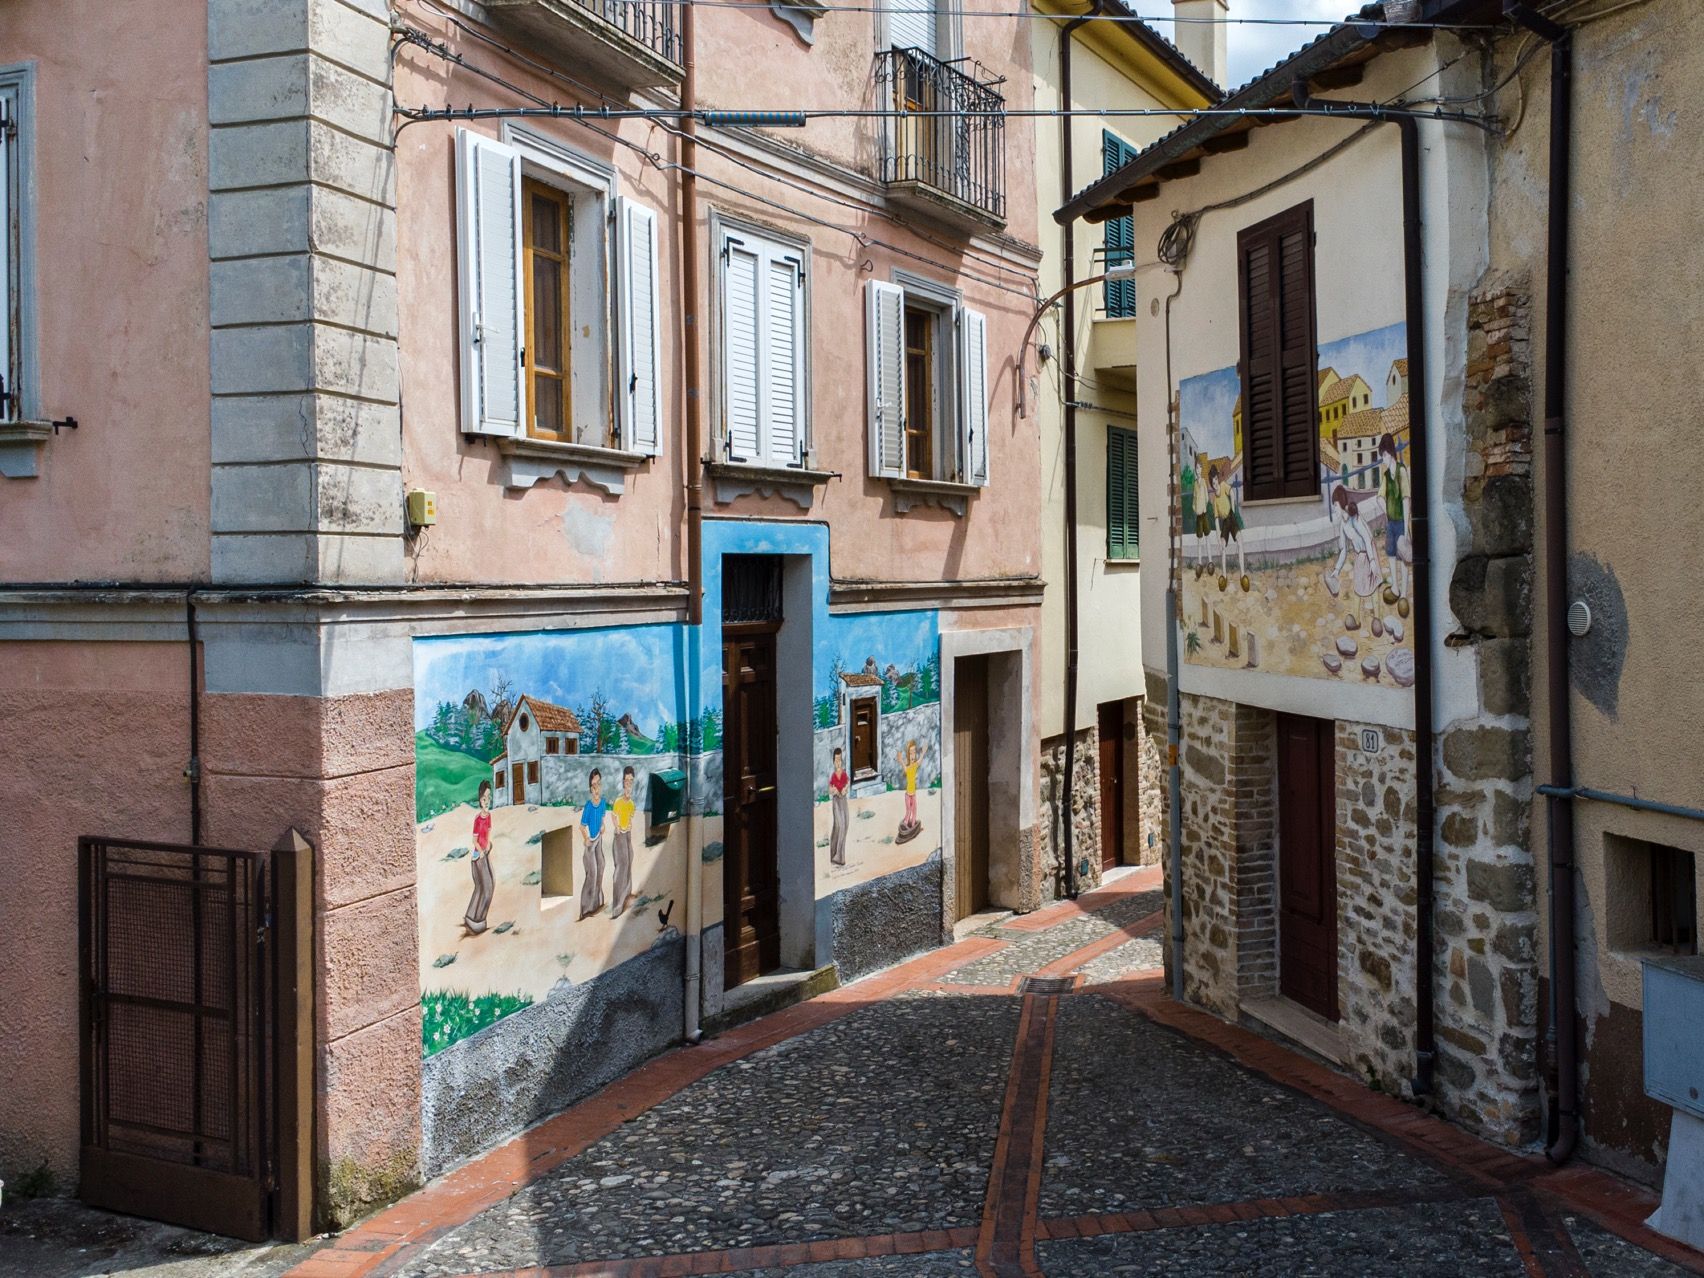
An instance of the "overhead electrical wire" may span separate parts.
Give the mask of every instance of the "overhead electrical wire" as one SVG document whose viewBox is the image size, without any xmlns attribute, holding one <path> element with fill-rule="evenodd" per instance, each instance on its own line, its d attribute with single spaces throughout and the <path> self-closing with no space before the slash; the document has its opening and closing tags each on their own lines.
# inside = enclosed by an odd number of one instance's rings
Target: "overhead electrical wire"
<svg viewBox="0 0 1704 1278">
<path fill-rule="evenodd" d="M 1034 10 L 978 9 L 926 6 L 834 3 L 828 13 L 863 13 L 914 16 L 939 16 L 1037 20 L 1053 22 L 1065 20 L 1149 25 L 1166 22 L 1205 26 L 1257 26 L 1331 28 L 1347 25 L 1368 29 L 1401 30 L 1495 31 L 1508 29 L 1507 24 L 1477 24 L 1349 18 L 1331 19 L 1237 17 L 1212 18 L 1186 17 L 1168 13 L 1163 15 L 1050 13 Z M 768 0 L 671 0 L 698 8 L 771 10 Z M 656 0 L 620 0 L 629 4 L 652 3 Z"/>
</svg>

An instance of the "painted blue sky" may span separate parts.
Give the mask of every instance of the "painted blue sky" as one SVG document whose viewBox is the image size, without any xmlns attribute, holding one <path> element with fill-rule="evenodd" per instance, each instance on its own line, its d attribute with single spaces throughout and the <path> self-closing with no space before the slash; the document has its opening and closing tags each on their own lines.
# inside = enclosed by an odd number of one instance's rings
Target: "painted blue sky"
<svg viewBox="0 0 1704 1278">
<path fill-rule="evenodd" d="M 606 696 L 612 715 L 631 714 L 646 732 L 680 718 L 676 673 L 681 667 L 682 628 L 657 625 L 625 628 L 515 635 L 484 635 L 421 639 L 414 644 L 416 729 L 428 726 L 439 701 L 458 702 L 473 688 L 488 694 L 499 675 L 506 675 L 516 694 L 529 694 L 573 708 L 586 704 L 597 691 Z"/>
<path fill-rule="evenodd" d="M 931 611 L 914 612 L 831 615 L 816 636 L 813 662 L 817 696 L 829 695 L 833 690 L 830 673 L 836 655 L 847 672 L 861 671 L 866 659 L 873 656 L 883 671 L 890 663 L 905 672 L 928 661 L 936 652 L 938 640 L 937 615 Z"/>
<path fill-rule="evenodd" d="M 1385 382 L 1393 361 L 1406 356 L 1406 326 L 1402 322 L 1392 325 L 1321 345 L 1318 349 L 1318 361 L 1321 368 L 1332 367 L 1344 378 L 1358 373 L 1371 387 L 1373 407 L 1386 408 Z"/>
</svg>

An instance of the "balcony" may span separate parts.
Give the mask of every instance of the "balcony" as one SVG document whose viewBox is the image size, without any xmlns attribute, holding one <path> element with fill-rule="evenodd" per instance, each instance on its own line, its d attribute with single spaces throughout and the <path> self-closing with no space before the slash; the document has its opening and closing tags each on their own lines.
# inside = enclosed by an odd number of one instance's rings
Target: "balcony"
<svg viewBox="0 0 1704 1278">
<path fill-rule="evenodd" d="M 890 200 L 965 231 L 1002 228 L 1006 222 L 1004 100 L 993 82 L 979 79 L 916 48 L 891 50 L 878 54 L 876 70 L 877 99 L 890 113 L 883 116 L 879 176 Z"/>
<path fill-rule="evenodd" d="M 677 85 L 683 76 L 679 0 L 483 0 L 494 21 L 527 36 L 533 47 L 577 69 L 584 68 L 615 87 L 629 90 Z"/>
</svg>

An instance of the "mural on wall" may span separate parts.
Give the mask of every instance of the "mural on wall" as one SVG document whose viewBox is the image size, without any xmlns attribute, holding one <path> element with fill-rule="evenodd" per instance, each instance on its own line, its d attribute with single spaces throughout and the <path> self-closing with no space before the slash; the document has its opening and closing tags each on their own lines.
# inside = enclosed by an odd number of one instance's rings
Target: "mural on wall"
<svg viewBox="0 0 1704 1278">
<path fill-rule="evenodd" d="M 1183 524 L 1181 625 L 1185 660 L 1192 665 L 1407 687 L 1414 682 L 1414 662 L 1410 633 L 1412 551 L 1407 532 L 1410 487 L 1406 329 L 1400 323 L 1319 346 L 1318 354 L 1319 497 L 1247 508 L 1243 501 L 1242 407 L 1238 372 L 1232 366 L 1180 382 L 1179 492 Z"/>
<path fill-rule="evenodd" d="M 417 848 L 424 1050 L 427 1056 L 548 995 L 559 982 L 581 983 L 678 932 L 684 858 L 673 828 L 650 830 L 644 815 L 652 772 L 683 767 L 683 744 L 714 734 L 714 727 L 678 714 L 679 627 L 654 626 L 624 629 L 422 639 L 415 642 Z"/>
<path fill-rule="evenodd" d="M 941 727 L 939 634 L 936 614 L 929 612 L 833 615 L 816 639 L 814 661 L 814 724 L 816 795 L 817 882 L 824 894 L 924 862 L 940 845 Z"/>
</svg>

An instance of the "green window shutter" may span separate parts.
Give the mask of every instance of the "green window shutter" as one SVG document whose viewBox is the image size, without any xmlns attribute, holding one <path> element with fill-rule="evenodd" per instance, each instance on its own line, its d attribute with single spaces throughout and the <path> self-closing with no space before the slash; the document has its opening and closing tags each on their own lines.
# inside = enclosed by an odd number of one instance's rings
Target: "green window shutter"
<svg viewBox="0 0 1704 1278">
<path fill-rule="evenodd" d="M 1133 560 L 1139 558 L 1139 527 L 1137 437 L 1134 431 L 1109 426 L 1107 430 L 1107 559 L 1112 560 Z"/>
<path fill-rule="evenodd" d="M 1107 267 L 1133 262 L 1134 256 L 1133 217 L 1126 216 L 1108 220 L 1104 225 L 1104 263 Z M 1108 281 L 1103 287 L 1105 311 L 1108 318 L 1127 318 L 1135 315 L 1135 284 L 1133 280 Z M 1103 129 L 1103 174 L 1109 175 L 1134 158 L 1136 151 L 1111 132 Z"/>
</svg>

